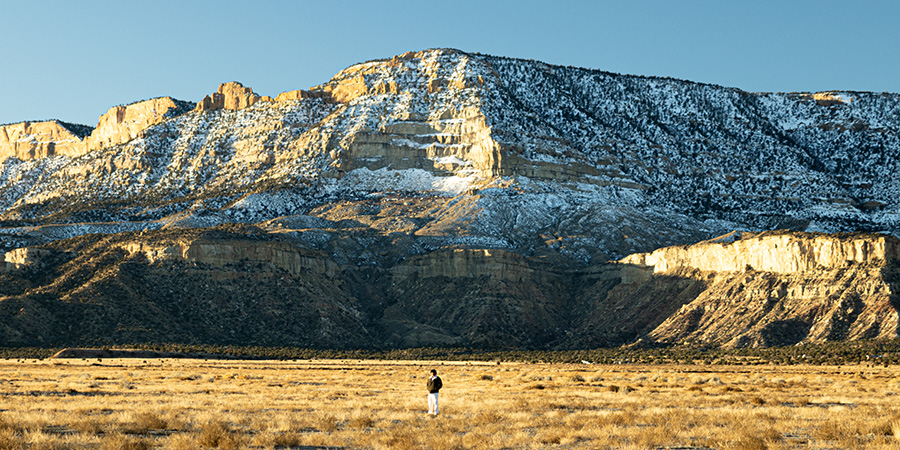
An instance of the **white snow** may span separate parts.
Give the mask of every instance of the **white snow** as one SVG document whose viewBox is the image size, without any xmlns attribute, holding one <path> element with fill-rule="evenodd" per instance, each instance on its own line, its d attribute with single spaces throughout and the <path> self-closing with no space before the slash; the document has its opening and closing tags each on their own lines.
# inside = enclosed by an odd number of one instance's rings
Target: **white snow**
<svg viewBox="0 0 900 450">
<path fill-rule="evenodd" d="M 446 144 L 438 142 L 421 143 L 417 142 L 407 139 L 397 138 L 399 139 L 392 139 L 390 143 L 394 146 L 402 146 L 414 148 L 419 149 L 426 149 L 434 147 L 441 148 L 462 148 L 467 146 L 470 144 Z"/>
<path fill-rule="evenodd" d="M 446 156 L 442 157 L 434 158 L 432 160 L 437 164 L 450 164 L 462 166 L 471 166 L 472 162 L 461 159 L 455 156 Z"/>
<path fill-rule="evenodd" d="M 345 191 L 384 191 L 388 190 L 406 192 L 433 192 L 448 196 L 455 196 L 467 190 L 476 180 L 475 176 L 464 177 L 456 176 L 437 176 L 427 171 L 420 169 L 393 170 L 388 168 L 384 168 L 373 171 L 367 168 L 360 168 L 349 172 L 331 188 L 336 192 Z"/>
</svg>

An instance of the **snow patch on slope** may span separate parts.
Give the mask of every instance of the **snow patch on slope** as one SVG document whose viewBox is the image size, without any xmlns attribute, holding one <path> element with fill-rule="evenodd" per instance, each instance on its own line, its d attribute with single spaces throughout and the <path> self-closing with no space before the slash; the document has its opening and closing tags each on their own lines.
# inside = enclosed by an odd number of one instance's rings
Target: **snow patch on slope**
<svg viewBox="0 0 900 450">
<path fill-rule="evenodd" d="M 358 168 L 348 173 L 330 188 L 332 193 L 351 191 L 389 191 L 412 192 L 430 192 L 452 197 L 466 191 L 476 180 L 475 176 L 464 177 L 456 176 L 437 176 L 427 171 L 420 169 L 393 170 L 388 168 L 384 168 L 373 171 L 367 168 Z"/>
</svg>

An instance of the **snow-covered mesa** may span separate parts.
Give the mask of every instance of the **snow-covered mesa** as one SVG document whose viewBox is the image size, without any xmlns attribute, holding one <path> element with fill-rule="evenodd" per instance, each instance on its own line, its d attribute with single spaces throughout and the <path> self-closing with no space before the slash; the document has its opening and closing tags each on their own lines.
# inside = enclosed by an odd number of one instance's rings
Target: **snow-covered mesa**
<svg viewBox="0 0 900 450">
<path fill-rule="evenodd" d="M 900 95 L 868 92 L 756 93 L 668 78 L 640 77 L 437 48 L 351 66 L 326 83 L 277 101 L 257 95 L 245 108 L 208 110 L 183 108 L 138 132 L 133 139 L 77 155 L 52 154 L 27 160 L 21 147 L 0 163 L 0 209 L 5 230 L 0 230 L 5 248 L 98 230 L 211 225 L 224 222 L 263 223 L 280 217 L 324 215 L 336 205 L 374 205 L 373 192 L 430 204 L 415 211 L 391 210 L 404 225 L 373 230 L 407 233 L 431 245 L 504 246 L 527 255 L 549 251 L 586 263 L 676 244 L 693 243 L 735 230 L 879 231 L 897 235 L 900 228 Z"/>
</svg>

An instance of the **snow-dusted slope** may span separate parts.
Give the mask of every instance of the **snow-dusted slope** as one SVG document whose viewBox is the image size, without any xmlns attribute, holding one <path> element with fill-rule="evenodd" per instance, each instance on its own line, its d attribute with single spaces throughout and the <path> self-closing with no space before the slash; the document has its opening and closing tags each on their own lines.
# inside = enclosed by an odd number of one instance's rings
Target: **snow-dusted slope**
<svg viewBox="0 0 900 450">
<path fill-rule="evenodd" d="M 900 95 L 844 92 L 817 94 L 760 94 L 679 80 L 632 76 L 440 49 L 353 65 L 321 86 L 240 109 L 192 110 L 147 128 L 134 140 L 77 157 L 54 156 L 26 162 L 12 157 L 0 163 L 0 199 L 6 247 L 17 247 L 23 239 L 51 239 L 88 232 L 176 226 L 205 226 L 225 222 L 263 223 L 280 217 L 318 215 L 321 230 L 345 229 L 349 218 L 365 229 L 384 234 L 400 231 L 434 247 L 449 245 L 510 248 L 522 253 L 554 253 L 586 263 L 668 245 L 695 242 L 734 229 L 789 228 L 828 231 L 876 230 L 899 234 Z"/>
</svg>

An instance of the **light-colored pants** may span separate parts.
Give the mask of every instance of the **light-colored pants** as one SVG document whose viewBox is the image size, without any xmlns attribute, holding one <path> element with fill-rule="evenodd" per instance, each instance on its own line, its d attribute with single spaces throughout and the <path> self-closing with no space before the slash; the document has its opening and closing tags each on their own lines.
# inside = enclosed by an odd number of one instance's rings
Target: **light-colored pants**
<svg viewBox="0 0 900 450">
<path fill-rule="evenodd" d="M 438 406 L 438 393 L 429 393 L 427 397 L 428 401 L 428 413 L 430 414 L 437 415 L 439 411 Z"/>
</svg>

